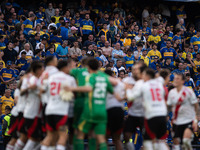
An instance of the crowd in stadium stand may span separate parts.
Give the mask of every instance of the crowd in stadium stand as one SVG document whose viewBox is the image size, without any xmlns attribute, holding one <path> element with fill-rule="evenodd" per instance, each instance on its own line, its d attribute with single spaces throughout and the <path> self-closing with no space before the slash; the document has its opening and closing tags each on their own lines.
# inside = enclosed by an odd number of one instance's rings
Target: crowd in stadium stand
<svg viewBox="0 0 200 150">
<path fill-rule="evenodd" d="M 53 2 L 41 2 L 35 10 L 30 10 L 25 6 L 21 6 L 17 2 L 4 0 L 0 4 L 0 91 L 0 103 L 1 125 L 2 129 L 0 132 L 0 149 L 3 144 L 3 138 L 5 135 L 5 129 L 3 129 L 3 122 L 5 116 L 9 115 L 10 110 L 15 106 L 14 99 L 14 92 L 17 86 L 17 82 L 21 76 L 23 76 L 33 61 L 38 60 L 44 61 L 45 57 L 50 56 L 56 56 L 59 60 L 73 58 L 76 62 L 76 66 L 81 68 L 81 59 L 91 56 L 97 59 L 100 65 L 102 71 L 109 68 L 114 72 L 115 76 L 122 79 L 128 76 L 132 76 L 131 69 L 137 61 L 141 61 L 151 68 L 158 72 L 164 68 L 171 71 L 169 88 L 172 85 L 175 73 L 181 73 L 186 75 L 185 85 L 194 90 L 197 97 L 200 98 L 200 28 L 197 21 L 187 22 L 187 13 L 184 5 L 180 5 L 173 13 L 166 5 L 161 5 L 152 9 L 150 6 L 145 6 L 139 14 L 138 9 L 134 9 L 124 8 L 121 3 L 114 3 L 110 5 L 103 3 L 101 5 L 97 4 L 95 0 L 89 3 L 85 0 L 81 0 L 75 9 L 66 9 L 62 3 L 57 4 Z M 171 124 L 170 120 L 167 125 L 170 133 L 171 131 Z M 172 21 L 171 16 L 176 13 L 176 19 Z M 198 144 L 198 133 L 196 133 L 196 141 L 193 142 Z M 171 135 L 169 135 L 168 143 L 171 143 Z M 171 120 L 171 114 L 168 119 Z"/>
</svg>

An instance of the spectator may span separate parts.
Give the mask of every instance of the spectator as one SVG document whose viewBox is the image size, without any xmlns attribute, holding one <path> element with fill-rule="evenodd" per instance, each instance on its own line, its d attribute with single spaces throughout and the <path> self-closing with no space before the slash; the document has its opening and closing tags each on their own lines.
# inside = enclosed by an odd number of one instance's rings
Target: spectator
<svg viewBox="0 0 200 150">
<path fill-rule="evenodd" d="M 28 35 L 29 31 L 33 29 L 33 22 L 35 18 L 35 14 L 31 13 L 28 19 L 26 19 L 23 23 L 21 27 L 23 32 L 26 36 Z"/>
<path fill-rule="evenodd" d="M 2 58 L 4 62 L 7 62 L 9 60 L 15 62 L 17 58 L 18 54 L 17 56 L 17 52 L 13 49 L 13 43 L 12 42 L 8 42 L 7 45 L 6 49 L 4 49 L 3 53 L 4 51 L 4 54 Z"/>
<path fill-rule="evenodd" d="M 33 47 L 34 52 L 36 48 L 36 46 L 39 42 L 40 44 L 40 35 L 41 34 L 37 33 L 33 36 L 35 37 L 30 40 L 29 41 Z"/>
<path fill-rule="evenodd" d="M 152 50 L 149 51 L 147 55 L 151 60 L 151 64 L 154 60 L 154 57 L 157 56 L 159 60 L 160 59 L 162 58 L 161 54 L 157 49 L 157 44 L 153 43 L 152 46 Z"/>
<path fill-rule="evenodd" d="M 0 38 L 0 51 L 2 51 L 6 48 L 6 44 L 4 43 L 5 39 L 4 36 L 1 35 Z"/>
<path fill-rule="evenodd" d="M 113 49 L 110 45 L 109 41 L 105 41 L 105 46 L 101 48 L 102 50 L 103 55 L 107 58 L 111 57 L 111 56 Z"/>
<path fill-rule="evenodd" d="M 191 46 L 198 45 L 198 49 L 200 49 L 200 29 L 199 29 L 196 34 L 197 35 L 195 35 L 191 38 L 190 43 Z"/>
<path fill-rule="evenodd" d="M 169 39 L 166 43 L 166 47 L 162 48 L 160 51 L 162 55 L 163 58 L 165 59 L 170 58 L 173 62 L 175 59 L 175 58 L 177 55 L 176 50 L 175 52 L 174 48 L 171 47 L 171 42 Z"/>
<path fill-rule="evenodd" d="M 60 13 L 59 9 L 57 9 L 59 8 L 55 9 L 55 15 L 53 16 L 51 16 L 51 18 L 55 18 L 55 24 L 59 23 L 60 16 L 59 12 Z"/>
<path fill-rule="evenodd" d="M 11 96 L 11 90 L 10 89 L 6 89 L 5 91 L 5 95 L 0 98 L 0 114 L 2 114 L 6 115 L 6 109 L 5 111 L 6 106 L 10 107 L 11 109 L 14 105 L 14 101 L 12 97 Z"/>
<path fill-rule="evenodd" d="M 195 86 L 194 85 L 193 81 L 191 81 L 191 78 L 190 73 L 186 73 L 186 79 L 184 85 L 192 89 L 194 89 Z"/>
<path fill-rule="evenodd" d="M 45 56 L 47 57 L 48 56 L 56 56 L 58 59 L 58 56 L 56 52 L 55 51 L 55 45 L 53 44 L 51 44 L 47 49 Z"/>
<path fill-rule="evenodd" d="M 128 68 L 133 66 L 134 65 L 135 59 L 131 49 L 129 49 L 127 50 L 127 54 L 124 58 L 125 62 L 125 66 L 127 70 Z"/>
<path fill-rule="evenodd" d="M 88 55 L 86 56 L 92 56 L 93 57 L 95 53 L 93 45 L 92 44 L 88 46 L 88 50 L 86 54 Z"/>
<path fill-rule="evenodd" d="M 105 45 L 105 35 L 101 35 L 100 39 L 101 40 L 97 42 L 97 47 L 104 47 Z"/>
<path fill-rule="evenodd" d="M 117 59 L 119 59 L 124 57 L 124 54 L 122 50 L 121 51 L 121 47 L 119 43 L 116 43 L 115 46 L 115 48 L 112 52 L 112 58 L 114 61 L 116 65 Z"/>
<path fill-rule="evenodd" d="M 57 49 L 56 50 L 57 55 L 59 59 L 62 58 L 63 59 L 67 59 L 68 57 L 69 49 L 68 45 L 68 41 L 63 41 L 63 44 L 62 45 L 58 45 Z"/>
<path fill-rule="evenodd" d="M 93 34 L 89 34 L 91 35 L 88 35 L 88 40 L 84 42 L 83 46 L 86 47 L 88 47 L 90 44 L 95 45 L 97 44 L 94 42 L 94 38 Z"/>
<path fill-rule="evenodd" d="M 32 50 L 30 50 L 30 44 L 28 43 L 27 42 L 24 46 L 24 50 L 21 51 L 19 55 L 20 59 L 21 57 L 22 52 L 26 52 L 26 59 L 32 58 L 34 56 Z"/>
<path fill-rule="evenodd" d="M 147 50 L 145 49 L 142 50 L 142 55 L 139 56 L 138 60 L 143 60 L 146 65 L 149 66 L 151 62 L 151 60 L 147 55 Z"/>
<path fill-rule="evenodd" d="M 150 41 L 152 41 L 157 44 L 157 43 L 161 41 L 161 37 L 157 34 L 157 29 L 153 29 L 152 33 L 153 34 L 149 36 L 147 42 L 148 40 L 148 45 Z"/>
<path fill-rule="evenodd" d="M 71 57 L 72 58 L 77 58 L 82 55 L 81 51 L 80 47 L 79 49 L 78 41 L 75 41 L 73 44 L 75 45 L 71 48 L 70 49 L 69 54 Z"/>
<path fill-rule="evenodd" d="M 90 21 L 90 16 L 91 15 L 87 14 L 85 15 L 85 19 L 81 22 L 80 27 L 80 31 L 82 38 L 83 36 L 83 41 L 87 41 L 86 40 L 89 34 L 94 34 L 95 30 L 94 22 L 91 20 Z"/>
<path fill-rule="evenodd" d="M 21 58 L 19 58 L 16 62 L 17 68 L 20 70 L 22 66 L 23 66 L 27 63 L 26 56 L 26 52 L 25 51 L 21 53 Z"/>
<path fill-rule="evenodd" d="M 107 23 L 104 23 L 103 26 L 104 27 L 100 30 L 98 34 L 98 35 L 100 39 L 101 35 L 104 35 L 105 37 L 105 41 L 107 41 L 111 42 L 111 36 L 110 32 L 107 28 Z"/>
<path fill-rule="evenodd" d="M 47 44 L 47 40 L 46 36 L 43 36 L 42 40 L 40 41 L 42 42 L 37 43 L 36 47 L 34 48 L 37 49 L 42 49 L 44 53 L 45 51 L 45 49 Z M 44 44 L 44 48 L 43 49 L 40 47 L 42 43 L 43 46 Z"/>
<path fill-rule="evenodd" d="M 124 31 L 124 39 L 122 39 L 120 40 L 124 43 L 123 44 L 124 47 L 132 45 L 131 44 L 131 40 L 132 39 L 128 38 L 128 32 L 126 31 Z M 136 41 L 137 43 L 137 40 Z"/>
<path fill-rule="evenodd" d="M 118 59 L 116 63 L 116 66 L 115 66 L 118 72 L 118 75 L 120 71 L 123 70 L 124 70 L 125 73 L 125 69 L 122 65 L 122 60 Z"/>
</svg>

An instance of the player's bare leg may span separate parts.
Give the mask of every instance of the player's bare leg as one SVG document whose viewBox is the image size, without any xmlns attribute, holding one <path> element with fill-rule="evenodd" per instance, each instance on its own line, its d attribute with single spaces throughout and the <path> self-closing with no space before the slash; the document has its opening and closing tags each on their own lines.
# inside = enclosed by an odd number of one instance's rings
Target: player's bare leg
<svg viewBox="0 0 200 150">
<path fill-rule="evenodd" d="M 186 129 L 185 129 L 183 137 L 183 150 L 192 150 L 192 144 L 191 146 L 193 132 L 188 128 Z"/>
<path fill-rule="evenodd" d="M 57 140 L 57 133 L 58 135 L 57 131 L 47 131 L 47 135 L 46 136 L 42 142 L 41 150 L 45 150 L 49 147 L 52 146 L 56 146 Z"/>
<path fill-rule="evenodd" d="M 105 135 L 96 135 L 97 141 L 99 145 L 99 150 L 107 150 L 107 147 Z"/>
<path fill-rule="evenodd" d="M 68 129 L 66 125 L 62 126 L 59 127 L 59 132 L 58 133 L 59 137 L 57 143 L 56 149 L 63 150 L 65 150 L 66 146 L 66 142 L 68 138 L 68 136 L 67 129 Z"/>
<path fill-rule="evenodd" d="M 180 139 L 178 138 L 174 138 L 173 141 L 173 145 L 172 150 L 180 150 Z"/>
<path fill-rule="evenodd" d="M 126 150 L 134 150 L 134 148 L 133 143 L 130 142 L 131 136 L 132 138 L 132 133 L 130 132 L 125 132 L 124 134 L 125 146 Z"/>
<path fill-rule="evenodd" d="M 121 142 L 120 138 L 120 134 L 114 133 L 112 136 L 113 141 L 115 145 L 116 150 L 123 150 L 122 142 Z"/>
<path fill-rule="evenodd" d="M 13 150 L 14 148 L 14 146 L 17 140 L 16 138 L 11 138 L 11 139 L 7 145 L 6 148 L 6 150 Z"/>
</svg>

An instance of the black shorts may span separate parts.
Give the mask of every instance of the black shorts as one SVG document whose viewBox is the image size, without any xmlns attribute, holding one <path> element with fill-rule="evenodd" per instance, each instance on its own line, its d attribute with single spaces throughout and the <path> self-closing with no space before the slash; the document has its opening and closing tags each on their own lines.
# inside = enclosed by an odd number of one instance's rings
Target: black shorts
<svg viewBox="0 0 200 150">
<path fill-rule="evenodd" d="M 25 134 L 27 134 L 25 127 L 25 120 L 23 116 L 23 114 L 21 111 L 18 116 L 18 122 L 19 122 L 17 130 L 18 130 L 18 132 Z"/>
<path fill-rule="evenodd" d="M 111 108 L 107 110 L 108 121 L 107 126 L 107 134 L 111 134 L 116 133 L 121 134 L 123 130 L 124 120 L 124 110 L 120 107 L 113 107 L 115 108 Z"/>
<path fill-rule="evenodd" d="M 29 119 L 25 118 L 25 126 L 27 133 L 28 139 L 29 137 L 36 138 L 41 138 L 42 134 L 41 127 L 41 119 L 37 117 L 34 119 Z"/>
<path fill-rule="evenodd" d="M 66 125 L 68 116 L 56 115 L 47 115 L 46 118 L 46 129 L 50 131 L 54 131 L 58 130 L 60 126 L 62 126 Z"/>
<path fill-rule="evenodd" d="M 177 125 L 173 124 L 173 136 L 174 134 L 173 138 L 180 138 L 181 142 L 182 140 L 185 129 L 189 128 L 193 133 L 192 122 L 189 123 L 181 125 Z"/>
<path fill-rule="evenodd" d="M 142 117 L 138 117 L 128 116 L 127 120 L 125 121 L 124 132 L 128 132 L 135 133 L 136 132 L 136 128 L 140 128 L 140 131 L 142 131 L 144 126 L 144 118 Z"/>
<path fill-rule="evenodd" d="M 148 120 L 144 120 L 145 131 L 144 134 L 144 139 L 147 140 L 157 139 L 164 140 L 167 138 L 167 124 L 166 117 L 164 116 L 160 116 L 162 117 L 155 117 Z"/>
<path fill-rule="evenodd" d="M 12 116 L 11 116 L 9 129 L 8 134 L 12 136 L 12 137 L 17 139 L 18 138 L 17 133 L 18 124 L 19 122 L 18 117 Z"/>
</svg>

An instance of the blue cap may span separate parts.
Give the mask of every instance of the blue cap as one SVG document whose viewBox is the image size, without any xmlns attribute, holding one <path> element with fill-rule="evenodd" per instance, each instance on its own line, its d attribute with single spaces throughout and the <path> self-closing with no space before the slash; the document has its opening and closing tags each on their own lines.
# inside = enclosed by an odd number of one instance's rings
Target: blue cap
<svg viewBox="0 0 200 150">
<path fill-rule="evenodd" d="M 12 65 L 12 62 L 11 61 L 7 61 L 7 65 Z"/>
<path fill-rule="evenodd" d="M 144 48 L 143 50 L 142 48 L 142 52 L 145 51 L 146 51 L 148 50 Z"/>
</svg>

